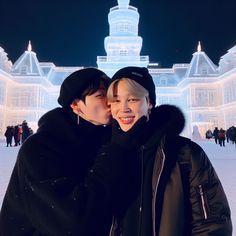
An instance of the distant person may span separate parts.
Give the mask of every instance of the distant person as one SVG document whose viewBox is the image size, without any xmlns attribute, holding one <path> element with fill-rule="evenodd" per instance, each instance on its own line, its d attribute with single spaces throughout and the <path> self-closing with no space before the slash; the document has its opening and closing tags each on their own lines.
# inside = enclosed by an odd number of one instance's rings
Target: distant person
<svg viewBox="0 0 236 236">
<path fill-rule="evenodd" d="M 6 130 L 4 136 L 5 134 L 6 140 L 6 146 L 9 147 L 7 146 L 12 146 L 13 133 L 14 131 L 13 130 L 13 126 L 7 126 Z"/>
<path fill-rule="evenodd" d="M 193 128 L 192 137 L 193 140 L 201 140 L 201 135 L 198 129 L 198 126 L 195 125 Z"/>
<path fill-rule="evenodd" d="M 206 137 L 206 139 L 211 139 L 213 135 L 213 134 L 211 130 L 207 130 L 205 135 Z"/>
<path fill-rule="evenodd" d="M 14 133 L 13 131 L 14 135 L 14 141 L 15 145 L 14 146 L 20 145 L 20 130 L 19 125 L 15 125 L 14 128 Z"/>
<path fill-rule="evenodd" d="M 86 68 L 74 72 L 65 79 L 61 86 L 58 102 L 62 107 L 53 109 L 41 117 L 38 123 L 39 127 L 36 133 L 27 138 L 19 151 L 17 159 L 3 203 L 0 215 L 0 236 L 66 236 L 107 236 L 111 225 L 110 192 L 106 192 L 104 183 L 107 178 L 103 179 L 91 170 L 99 148 L 110 139 L 110 129 L 108 125 L 111 120 L 110 108 L 107 104 L 106 92 L 109 80 L 106 74 L 95 68 Z"/>
<path fill-rule="evenodd" d="M 231 127 L 227 129 L 226 134 L 228 140 L 231 141 L 232 144 L 236 144 L 236 127 L 235 126 L 231 126 Z"/>
<path fill-rule="evenodd" d="M 21 138 L 21 142 L 24 143 L 26 139 L 30 136 L 30 129 L 27 122 L 26 121 L 25 119 L 22 123 L 22 131 Z"/>
<path fill-rule="evenodd" d="M 107 94 L 113 118 L 112 133 L 112 142 L 104 147 L 100 160 L 96 160 L 98 167 L 104 162 L 110 163 L 116 159 L 126 160 L 127 164 L 122 173 L 128 173 L 129 177 L 123 176 L 123 185 L 119 182 L 113 187 L 118 190 L 113 199 L 116 204 L 113 213 L 114 215 L 110 235 L 141 236 L 189 236 L 193 235 L 232 236 L 232 226 L 229 205 L 220 181 L 207 155 L 199 145 L 189 139 L 179 136 L 184 127 L 184 116 L 178 108 L 170 105 L 155 106 L 156 99 L 154 82 L 147 69 L 138 67 L 125 67 L 116 72 L 112 78 Z M 110 176 L 114 178 L 117 171 L 117 165 L 110 169 Z M 105 179 L 104 173 L 100 172 L 101 179 Z M 92 172 L 99 172 L 95 167 Z"/>
<path fill-rule="evenodd" d="M 214 139 L 216 144 L 219 144 L 219 131 L 218 127 L 215 127 L 214 131 L 213 129 L 213 133 Z"/>
<path fill-rule="evenodd" d="M 225 146 L 225 143 L 226 136 L 225 132 L 226 134 L 225 130 L 224 130 L 221 128 L 218 133 L 219 141 L 219 145 L 221 146 Z"/>
<path fill-rule="evenodd" d="M 230 128 L 228 128 L 225 132 L 226 141 L 228 144 L 230 140 L 229 137 L 229 132 Z"/>
<path fill-rule="evenodd" d="M 22 136 L 22 125 L 20 124 L 18 125 L 19 129 L 19 134 L 18 132 L 19 136 L 18 138 L 19 142 L 19 146 L 21 144 Z"/>
</svg>

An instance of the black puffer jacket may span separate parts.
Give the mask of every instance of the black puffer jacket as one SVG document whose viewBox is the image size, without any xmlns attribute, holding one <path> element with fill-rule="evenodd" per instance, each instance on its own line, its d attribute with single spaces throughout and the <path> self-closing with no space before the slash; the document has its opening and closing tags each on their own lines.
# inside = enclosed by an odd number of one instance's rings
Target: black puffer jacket
<svg viewBox="0 0 236 236">
<path fill-rule="evenodd" d="M 116 200 L 116 205 L 119 210 L 115 213 L 110 235 L 117 236 L 172 236 L 207 235 L 228 236 L 232 235 L 232 226 L 229 206 L 223 188 L 211 163 L 206 155 L 200 146 L 188 139 L 178 136 L 184 126 L 184 117 L 180 110 L 173 106 L 163 105 L 154 111 L 155 115 L 150 120 L 151 130 L 153 131 L 148 140 L 139 148 L 139 155 L 140 159 L 136 157 L 136 162 L 141 159 L 141 166 L 140 177 L 135 180 L 140 184 L 135 198 L 133 185 L 130 186 L 130 180 L 126 183 L 124 180 L 123 192 L 118 193 Z M 108 147 L 107 152 L 107 159 L 112 153 Z M 132 201 L 123 203 L 125 198 L 132 199 Z"/>
<path fill-rule="evenodd" d="M 78 236 L 91 235 L 99 235 L 103 236 L 107 234 L 108 223 L 110 224 L 109 200 L 109 195 L 104 188 L 104 185 L 98 177 L 89 178 L 89 171 L 94 161 L 97 152 L 101 145 L 110 138 L 110 127 L 96 126 L 81 119 L 79 125 L 77 123 L 77 117 L 72 113 L 67 112 L 60 108 L 56 108 L 46 114 L 40 119 L 38 131 L 28 139 L 22 146 L 19 152 L 18 156 L 3 203 L 0 216 L 0 236 L 29 236 L 33 235 L 56 236 L 74 235 Z"/>
</svg>

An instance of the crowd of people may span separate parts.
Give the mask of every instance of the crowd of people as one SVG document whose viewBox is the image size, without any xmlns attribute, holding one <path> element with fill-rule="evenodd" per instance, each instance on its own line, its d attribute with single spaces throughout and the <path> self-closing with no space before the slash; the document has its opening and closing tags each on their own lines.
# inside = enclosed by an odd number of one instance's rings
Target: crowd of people
<svg viewBox="0 0 236 236">
<path fill-rule="evenodd" d="M 6 129 L 5 134 L 4 134 L 6 138 L 6 146 L 8 147 L 14 146 L 12 145 L 17 146 L 23 144 L 26 139 L 32 134 L 33 134 L 33 130 L 29 127 L 25 119 L 22 123 L 14 126 L 7 126 Z M 13 142 L 14 139 L 14 144 Z"/>
<path fill-rule="evenodd" d="M 225 142 L 235 144 L 236 142 L 236 127 L 234 126 L 232 126 L 225 130 L 222 128 L 218 129 L 218 127 L 215 127 L 213 131 L 213 133 L 210 129 L 206 131 L 206 138 L 209 139 L 214 138 L 216 144 L 218 144 L 223 147 L 225 146 Z"/>
</svg>

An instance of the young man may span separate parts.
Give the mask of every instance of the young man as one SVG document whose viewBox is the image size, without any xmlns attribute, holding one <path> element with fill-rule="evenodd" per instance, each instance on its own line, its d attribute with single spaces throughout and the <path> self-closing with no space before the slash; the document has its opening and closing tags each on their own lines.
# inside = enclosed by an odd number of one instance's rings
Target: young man
<svg viewBox="0 0 236 236">
<path fill-rule="evenodd" d="M 114 215 L 110 235 L 115 236 L 189 236 L 193 235 L 204 236 L 208 235 L 217 236 L 232 236 L 232 225 L 229 205 L 221 183 L 209 159 L 201 147 L 189 139 L 179 136 L 184 127 L 185 121 L 183 114 L 177 107 L 170 105 L 163 105 L 155 107 L 156 100 L 155 87 L 153 80 L 147 69 L 138 67 L 125 67 L 116 72 L 113 76 L 107 93 L 108 101 L 111 106 L 111 112 L 114 120 L 113 125 L 111 143 L 104 148 L 101 158 L 96 160 L 97 166 L 101 167 L 106 161 L 112 174 L 110 179 L 117 179 L 116 189 L 117 193 L 113 198 L 113 211 Z M 119 160 L 118 165 L 123 159 L 126 163 L 123 176 L 119 176 L 120 171 L 116 171 L 120 165 L 109 166 L 109 163 Z M 94 168 L 95 173 L 102 170 Z M 117 173 L 117 177 L 113 175 Z"/>
<path fill-rule="evenodd" d="M 108 202 L 104 196 L 101 180 L 95 176 L 89 177 L 89 172 L 99 148 L 109 139 L 110 133 L 109 123 L 111 118 L 110 110 L 107 104 L 106 94 L 109 78 L 100 70 L 93 68 L 85 68 L 77 71 L 68 76 L 62 84 L 58 101 L 62 108 L 53 109 L 40 118 L 38 131 L 26 140 L 19 151 L 17 159 L 3 203 L 0 215 L 0 236 L 17 236 L 42 235 L 46 236 L 75 235 L 106 235 L 110 217 Z"/>
</svg>

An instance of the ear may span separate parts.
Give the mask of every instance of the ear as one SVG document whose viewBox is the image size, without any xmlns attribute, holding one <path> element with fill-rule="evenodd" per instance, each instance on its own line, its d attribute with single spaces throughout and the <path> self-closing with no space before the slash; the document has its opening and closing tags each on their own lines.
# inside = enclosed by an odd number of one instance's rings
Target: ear
<svg viewBox="0 0 236 236">
<path fill-rule="evenodd" d="M 153 106 L 149 101 L 149 107 L 147 107 L 151 110 L 153 107 Z"/>
<path fill-rule="evenodd" d="M 71 109 L 72 107 L 73 112 L 77 114 L 78 116 L 80 112 L 80 103 L 81 105 L 80 100 L 77 99 L 73 101 L 70 105 Z"/>
</svg>

